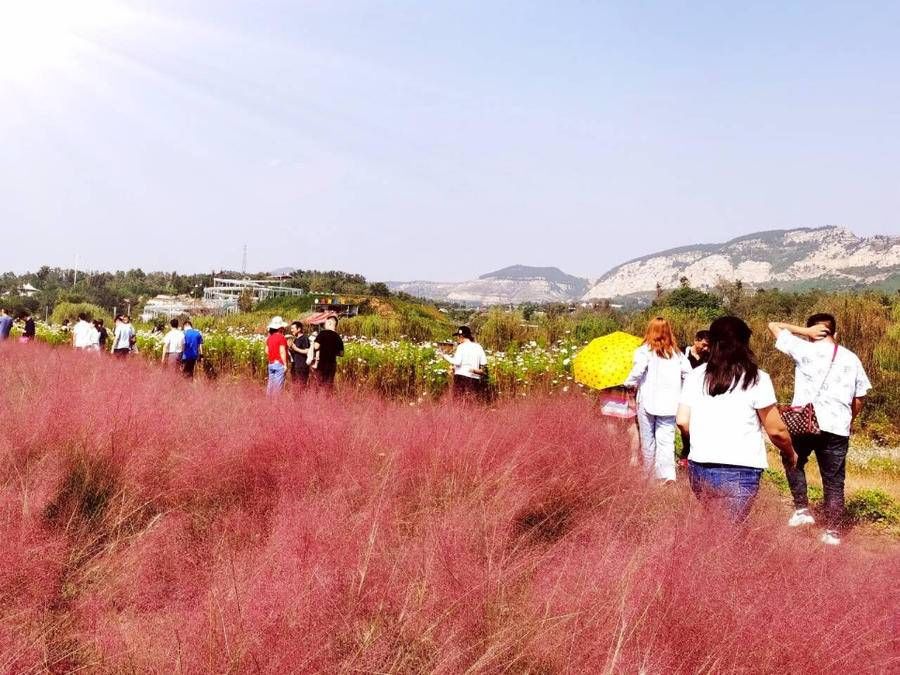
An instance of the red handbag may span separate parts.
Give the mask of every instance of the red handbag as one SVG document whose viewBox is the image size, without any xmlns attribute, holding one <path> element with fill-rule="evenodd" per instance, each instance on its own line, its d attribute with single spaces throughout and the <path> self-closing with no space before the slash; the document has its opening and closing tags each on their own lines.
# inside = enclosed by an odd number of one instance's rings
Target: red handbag
<svg viewBox="0 0 900 675">
<path fill-rule="evenodd" d="M 777 406 L 791 437 L 817 436 L 821 431 L 812 401 L 802 406 L 791 406 L 785 405 Z M 839 345 L 835 344 L 831 361 L 821 384 L 813 399 L 817 398 L 826 382 L 837 353 Z"/>
</svg>

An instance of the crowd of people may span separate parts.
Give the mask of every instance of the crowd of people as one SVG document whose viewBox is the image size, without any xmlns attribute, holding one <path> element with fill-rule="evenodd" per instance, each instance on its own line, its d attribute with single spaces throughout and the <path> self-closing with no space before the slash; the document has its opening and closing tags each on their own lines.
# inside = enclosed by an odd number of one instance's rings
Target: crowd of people
<svg viewBox="0 0 900 675">
<path fill-rule="evenodd" d="M 643 464 L 650 478 L 666 484 L 676 481 L 675 428 L 679 428 L 683 441 L 682 464 L 687 468 L 691 489 L 703 503 L 720 503 L 736 523 L 746 519 L 758 490 L 763 470 L 768 466 L 764 434 L 779 451 L 796 508 L 787 522 L 790 527 L 813 525 L 816 518 L 810 513 L 805 468 L 810 456 L 815 455 L 824 487 L 823 532 L 820 539 L 827 544 L 839 544 L 844 515 L 844 484 L 852 421 L 860 413 L 871 384 L 857 355 L 837 343 L 837 322 L 832 314 L 811 315 L 804 326 L 775 322 L 768 324 L 777 349 L 795 361 L 795 385 L 792 406 L 778 406 L 770 376 L 760 368 L 750 345 L 751 330 L 743 320 L 729 315 L 718 319 L 706 330 L 697 333 L 694 343 L 683 352 L 678 349 L 671 325 L 660 316 L 650 320 L 641 346 L 636 350 L 625 386 L 636 391 L 636 410 Z"/>
<path fill-rule="evenodd" d="M 816 457 L 824 489 L 822 542 L 838 545 L 844 514 L 844 483 L 852 422 L 861 411 L 871 384 L 857 355 L 838 344 L 836 318 L 829 314 L 813 314 L 802 327 L 774 321 L 768 325 L 776 347 L 795 361 L 795 388 L 791 406 L 778 406 L 770 375 L 760 368 L 750 344 L 751 330 L 742 319 L 728 315 L 714 321 L 708 329 L 697 332 L 692 345 L 680 351 L 670 323 L 662 316 L 650 320 L 623 387 L 636 393 L 634 409 L 640 442 L 642 464 L 649 479 L 668 484 L 676 482 L 676 429 L 681 432 L 682 452 L 677 464 L 686 469 L 692 490 L 703 503 L 720 503 L 737 523 L 746 519 L 759 488 L 762 472 L 768 467 L 765 437 L 779 450 L 795 508 L 787 524 L 793 528 L 816 523 L 810 510 L 805 468 L 811 455 Z M 344 343 L 337 331 L 337 317 L 331 317 L 309 335 L 302 321 L 287 322 L 275 315 L 267 326 L 267 394 L 276 395 L 284 389 L 289 372 L 292 386 L 303 388 L 311 383 L 329 391 L 334 385 L 338 359 L 344 355 Z M 483 394 L 487 379 L 487 356 L 467 325 L 456 330 L 456 349 L 441 355 L 453 368 L 453 392 L 462 398 Z M 117 315 L 111 336 L 100 319 L 92 321 L 83 313 L 70 329 L 72 345 L 77 350 L 106 351 L 123 358 L 136 350 L 136 334 L 128 315 Z M 203 335 L 189 322 L 172 319 L 163 340 L 161 363 L 191 378 L 203 354 Z M 0 309 L 0 341 L 9 338 L 14 320 L 5 309 Z M 35 338 L 34 320 L 26 315 L 21 340 L 28 342 Z"/>
<path fill-rule="evenodd" d="M 266 345 L 268 367 L 267 394 L 275 395 L 284 389 L 288 371 L 290 371 L 292 386 L 305 387 L 311 383 L 311 374 L 314 374 L 313 384 L 326 390 L 333 390 L 337 369 L 337 359 L 344 356 L 344 343 L 337 331 L 337 317 L 330 317 L 326 319 L 322 328 L 314 330 L 307 336 L 305 325 L 301 321 L 285 322 L 281 316 L 274 316 L 269 324 Z"/>
</svg>

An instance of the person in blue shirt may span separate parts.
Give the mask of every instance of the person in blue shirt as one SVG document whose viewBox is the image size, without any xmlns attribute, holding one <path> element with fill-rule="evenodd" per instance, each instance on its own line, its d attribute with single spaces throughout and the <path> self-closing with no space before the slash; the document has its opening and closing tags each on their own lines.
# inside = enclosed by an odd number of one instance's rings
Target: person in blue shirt
<svg viewBox="0 0 900 675">
<path fill-rule="evenodd" d="M 13 324 L 13 319 L 9 314 L 7 308 L 0 308 L 0 341 L 8 340 Z"/>
<path fill-rule="evenodd" d="M 201 332 L 194 328 L 190 320 L 186 320 L 183 324 L 184 330 L 184 346 L 182 354 L 182 366 L 185 377 L 193 378 L 196 362 L 202 358 L 203 352 L 202 344 L 203 340 Z"/>
</svg>

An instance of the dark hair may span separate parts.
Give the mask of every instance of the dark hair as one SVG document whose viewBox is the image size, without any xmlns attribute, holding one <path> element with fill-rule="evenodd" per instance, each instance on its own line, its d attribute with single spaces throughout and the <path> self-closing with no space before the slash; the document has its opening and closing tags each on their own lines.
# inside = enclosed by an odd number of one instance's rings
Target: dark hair
<svg viewBox="0 0 900 675">
<path fill-rule="evenodd" d="M 708 340 L 710 339 L 710 330 L 698 330 L 695 336 L 695 340 L 699 341 Z"/>
<path fill-rule="evenodd" d="M 173 318 L 170 322 L 170 326 L 173 328 L 178 328 L 179 324 L 178 320 Z"/>
<path fill-rule="evenodd" d="M 271 335 L 272 335 L 279 331 L 279 329 L 273 328 L 268 328 L 268 334 Z"/>
<path fill-rule="evenodd" d="M 710 396 L 716 396 L 736 389 L 739 385 L 745 390 L 759 381 L 759 368 L 754 354 L 750 346 L 750 339 L 752 332 L 747 324 L 738 317 L 726 316 L 715 320 L 710 327 L 710 354 L 706 365 L 705 382 L 706 390 Z"/>
<path fill-rule="evenodd" d="M 456 335 L 464 337 L 470 340 L 474 340 L 473 335 L 471 329 L 467 326 L 460 326 L 457 331 Z"/>
<path fill-rule="evenodd" d="M 95 326 L 103 326 L 104 322 L 103 319 L 95 319 L 93 322 Z"/>
<path fill-rule="evenodd" d="M 302 322 L 295 320 L 296 321 L 292 321 L 290 325 L 292 326 L 296 326 L 298 328 L 302 330 L 303 326 Z"/>
<path fill-rule="evenodd" d="M 818 313 L 812 315 L 807 319 L 806 326 L 811 327 L 819 324 L 824 325 L 832 336 L 836 333 L 836 319 L 832 314 L 826 313 Z"/>
<path fill-rule="evenodd" d="M 185 327 L 189 326 L 193 329 L 193 325 L 190 319 L 185 319 L 187 320 L 184 320 L 182 325 Z"/>
<path fill-rule="evenodd" d="M 80 312 L 78 315 L 79 322 L 80 321 L 86 321 L 87 319 L 88 318 L 86 313 L 84 312 Z"/>
</svg>

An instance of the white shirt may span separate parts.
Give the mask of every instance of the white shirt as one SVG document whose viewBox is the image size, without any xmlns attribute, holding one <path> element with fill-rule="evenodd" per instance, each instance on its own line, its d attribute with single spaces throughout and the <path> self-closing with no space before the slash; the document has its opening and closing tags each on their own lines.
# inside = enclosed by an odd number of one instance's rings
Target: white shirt
<svg viewBox="0 0 900 675">
<path fill-rule="evenodd" d="M 673 416 L 677 413 L 683 378 L 692 370 L 689 361 L 681 352 L 675 352 L 671 358 L 661 358 L 646 345 L 641 345 L 634 353 L 632 370 L 624 384 L 629 387 L 638 387 L 637 404 L 647 413 L 660 416 Z"/>
<path fill-rule="evenodd" d="M 74 347 L 80 349 L 87 349 L 98 343 L 99 339 L 99 334 L 95 327 L 89 321 L 79 320 L 74 326 L 72 330 L 73 340 Z"/>
<path fill-rule="evenodd" d="M 134 330 L 131 324 L 121 323 L 116 324 L 113 343 L 113 349 L 121 349 L 130 348 L 131 346 L 130 340 L 134 334 Z"/>
<path fill-rule="evenodd" d="M 706 392 L 705 378 L 707 367 L 705 363 L 692 371 L 685 381 L 680 403 L 690 409 L 689 429 L 690 433 L 690 459 L 695 462 L 721 464 L 764 469 L 768 467 L 763 431 L 758 414 L 759 410 L 776 404 L 776 397 L 770 376 L 760 369 L 757 383 L 744 389 L 740 386 L 723 394 L 711 396 Z"/>
<path fill-rule="evenodd" d="M 171 328 L 165 336 L 163 340 L 163 354 L 167 354 L 174 353 L 179 354 L 183 352 L 185 340 L 183 331 L 176 328 Z"/>
<path fill-rule="evenodd" d="M 472 370 L 480 369 L 487 364 L 487 357 L 481 345 L 470 340 L 466 340 L 457 346 L 453 356 L 443 355 L 446 360 L 454 366 L 454 374 L 474 379 L 478 379 L 481 377 Z"/>
<path fill-rule="evenodd" d="M 777 349 L 790 356 L 796 362 L 793 405 L 800 406 L 812 403 L 815 410 L 819 426 L 824 431 L 840 436 L 849 437 L 852 418 L 851 404 L 854 398 L 864 397 L 871 388 L 871 384 L 858 357 L 850 350 L 840 347 L 834 353 L 835 343 L 825 340 L 811 342 L 794 335 L 784 328 L 778 335 L 775 345 Z M 829 369 L 834 354 L 834 362 Z"/>
</svg>

